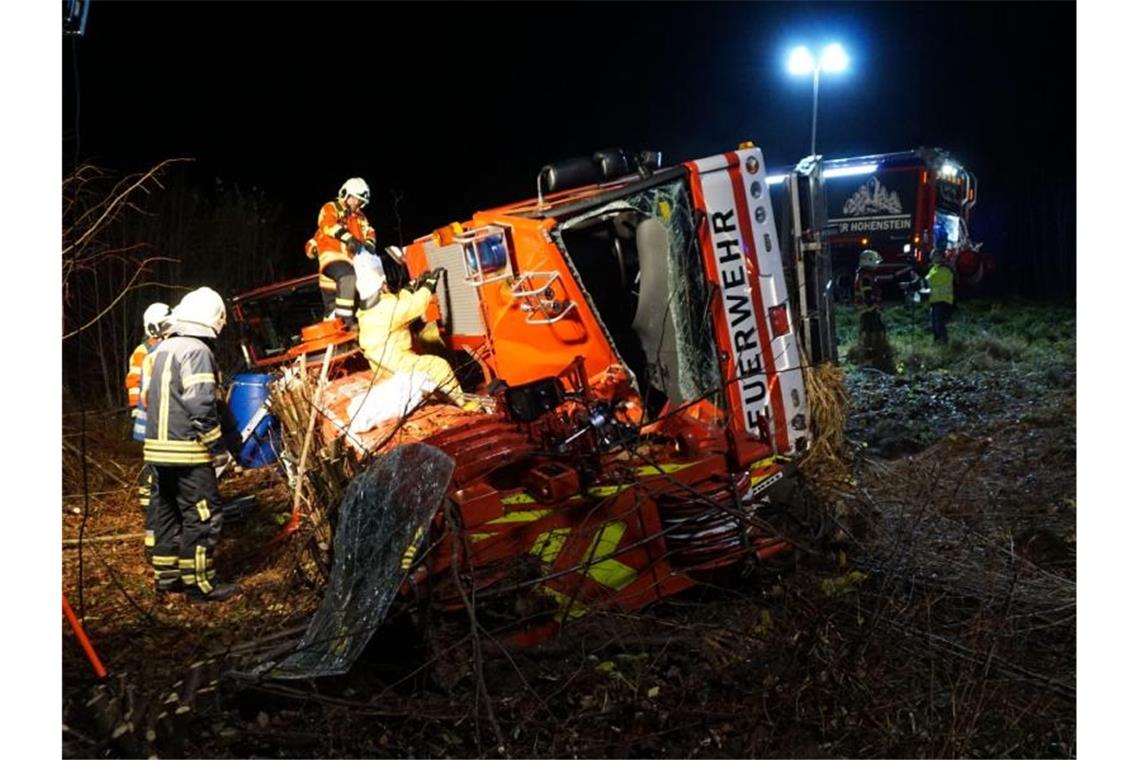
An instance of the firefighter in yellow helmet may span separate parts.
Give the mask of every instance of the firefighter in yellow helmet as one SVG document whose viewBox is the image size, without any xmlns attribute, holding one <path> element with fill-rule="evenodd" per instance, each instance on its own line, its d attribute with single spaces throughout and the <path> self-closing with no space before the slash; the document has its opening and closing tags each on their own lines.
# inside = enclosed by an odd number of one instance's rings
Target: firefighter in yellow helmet
<svg viewBox="0 0 1140 760">
<path fill-rule="evenodd" d="M 947 322 L 954 304 L 954 271 L 947 263 L 944 249 L 936 249 L 931 255 L 931 265 L 926 277 L 930 291 L 929 296 L 931 328 L 935 343 L 948 343 Z"/>
<path fill-rule="evenodd" d="M 352 263 L 354 256 L 363 251 L 376 253 L 376 234 L 362 211 L 370 199 L 370 190 L 363 178 L 355 177 L 348 180 L 341 186 L 336 199 L 324 204 L 319 211 L 317 231 L 304 247 L 308 258 L 317 258 L 320 275 L 319 285 L 321 290 L 326 315 L 341 318 L 350 329 L 354 327 L 355 275 Z"/>
<path fill-rule="evenodd" d="M 456 405 L 464 406 L 464 399 L 460 385 L 451 367 L 446 360 L 437 356 L 416 354 L 412 347 L 411 322 L 423 316 L 436 290 L 443 269 L 433 270 L 394 294 L 388 290 L 385 276 L 378 256 L 362 256 L 357 260 L 356 284 L 360 305 L 357 313 L 358 327 L 358 343 L 373 369 L 383 377 L 400 372 L 424 372 L 434 381 L 438 389 L 449 397 Z"/>
<path fill-rule="evenodd" d="M 154 544 L 151 559 L 158 592 L 184 591 L 190 601 L 221 601 L 237 592 L 237 586 L 215 580 L 212 555 L 221 533 L 223 504 L 218 491 L 215 467 L 227 464 L 231 454 L 226 448 L 235 444 L 232 430 L 223 430 L 223 425 L 232 422 L 218 403 L 219 377 L 213 344 L 225 323 L 225 306 L 220 296 L 209 288 L 200 288 L 187 294 L 172 312 L 169 334 L 153 354 L 152 378 L 146 390 L 147 416 L 143 459 L 155 469 L 157 485 L 152 498 L 147 522 L 153 528 Z"/>
</svg>

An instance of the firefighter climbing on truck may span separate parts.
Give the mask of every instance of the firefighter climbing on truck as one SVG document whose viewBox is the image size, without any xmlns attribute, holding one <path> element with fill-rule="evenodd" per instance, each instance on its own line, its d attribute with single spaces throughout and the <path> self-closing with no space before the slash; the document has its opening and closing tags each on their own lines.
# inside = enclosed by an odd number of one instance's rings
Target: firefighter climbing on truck
<svg viewBox="0 0 1140 760">
<path fill-rule="evenodd" d="M 339 317 L 349 329 L 355 327 L 355 275 L 352 263 L 354 256 L 363 251 L 376 253 L 376 234 L 363 212 L 370 199 L 370 188 L 362 178 L 353 177 L 343 183 L 335 200 L 326 203 L 320 208 L 317 230 L 304 248 L 309 258 L 317 258 L 321 291 L 324 302 L 326 317 Z"/>
</svg>

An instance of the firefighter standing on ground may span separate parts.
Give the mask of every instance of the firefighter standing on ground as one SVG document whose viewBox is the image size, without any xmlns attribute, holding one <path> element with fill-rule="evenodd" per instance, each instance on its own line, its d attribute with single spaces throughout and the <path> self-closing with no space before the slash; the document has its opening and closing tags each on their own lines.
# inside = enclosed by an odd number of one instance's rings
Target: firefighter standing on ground
<svg viewBox="0 0 1140 760">
<path fill-rule="evenodd" d="M 934 251 L 931 257 L 931 266 L 926 276 L 930 291 L 929 297 L 930 307 L 930 320 L 934 341 L 940 343 L 948 343 L 948 337 L 946 324 L 954 303 L 954 272 L 946 262 L 944 250 L 939 249 Z"/>
<path fill-rule="evenodd" d="M 889 343 L 880 308 L 882 300 L 882 283 L 894 278 L 876 275 L 876 270 L 882 263 L 881 256 L 874 250 L 866 249 L 860 255 L 858 268 L 855 277 L 855 303 L 859 317 L 859 363 L 868 364 L 885 372 L 895 372 L 893 350 Z"/>
<path fill-rule="evenodd" d="M 437 287 L 442 270 L 438 269 L 426 273 L 417 280 L 395 294 L 388 291 L 382 267 L 377 257 L 369 256 L 358 260 L 356 284 L 361 306 L 357 314 L 359 327 L 358 342 L 374 371 L 386 376 L 400 372 L 421 372 L 427 374 L 456 405 L 464 406 L 464 399 L 460 385 L 447 361 L 439 356 L 416 354 L 412 348 L 411 322 L 423 316 Z"/>
<path fill-rule="evenodd" d="M 376 246 L 375 232 L 361 210 L 370 201 L 370 190 L 363 178 L 348 179 L 340 188 L 337 199 L 323 205 L 318 215 L 318 229 L 305 247 L 307 257 L 319 259 L 320 284 L 326 315 L 340 317 L 350 329 L 354 327 L 355 277 L 352 261 L 355 255 L 363 251 L 375 254 Z"/>
<path fill-rule="evenodd" d="M 147 521 L 153 524 L 154 542 L 152 558 L 158 592 L 184 591 L 190 601 L 221 601 L 239 590 L 233 584 L 217 582 L 213 568 L 213 553 L 221 532 L 222 508 L 214 467 L 226 464 L 229 459 L 217 397 L 219 377 L 212 344 L 225 324 L 225 307 L 220 295 L 208 288 L 200 288 L 186 295 L 172 312 L 170 334 L 153 354 L 152 378 L 146 393 L 147 414 L 144 460 L 155 468 L 157 484 Z"/>
<path fill-rule="evenodd" d="M 125 379 L 132 419 L 132 438 L 141 443 L 145 440 L 146 421 L 145 392 L 149 379 L 153 353 L 160 343 L 168 326 L 170 307 L 164 303 L 153 303 L 144 311 L 143 322 L 147 337 L 135 348 L 129 359 L 129 369 Z M 149 507 L 155 484 L 153 466 L 144 463 L 138 480 L 137 491 L 140 507 L 147 513 L 146 527 L 146 545 L 148 554 L 153 547 L 153 531 L 150 521 Z"/>
</svg>

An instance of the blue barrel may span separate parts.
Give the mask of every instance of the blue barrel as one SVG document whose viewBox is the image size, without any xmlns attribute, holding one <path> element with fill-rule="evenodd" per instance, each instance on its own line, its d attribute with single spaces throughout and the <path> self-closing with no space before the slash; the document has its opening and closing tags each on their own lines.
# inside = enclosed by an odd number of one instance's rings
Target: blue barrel
<svg viewBox="0 0 1140 760">
<path fill-rule="evenodd" d="M 260 413 L 268 398 L 272 375 L 257 373 L 234 375 L 230 388 L 229 407 L 236 421 L 239 432 L 244 432 L 254 417 Z M 242 467 L 257 468 L 272 464 L 276 461 L 276 452 L 281 450 L 280 426 L 278 419 L 265 412 L 243 443 L 238 459 Z"/>
</svg>

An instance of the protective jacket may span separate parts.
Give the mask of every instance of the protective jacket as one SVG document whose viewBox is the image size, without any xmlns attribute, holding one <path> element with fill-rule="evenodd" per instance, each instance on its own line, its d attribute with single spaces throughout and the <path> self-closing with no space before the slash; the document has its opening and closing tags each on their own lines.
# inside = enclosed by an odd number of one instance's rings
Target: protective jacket
<svg viewBox="0 0 1140 760">
<path fill-rule="evenodd" d="M 324 290 L 336 290 L 336 281 L 324 274 L 327 267 L 337 261 L 350 263 L 355 252 L 350 250 L 349 243 L 354 239 L 360 243 L 365 250 L 375 254 L 376 244 L 376 234 L 361 210 L 352 211 L 338 200 L 333 200 L 323 205 L 318 215 L 318 228 L 312 239 L 315 243 L 315 250 L 321 274 L 320 287 Z M 311 256 L 312 247 L 306 244 L 306 254 Z"/>
<path fill-rule="evenodd" d="M 158 465 L 195 465 L 212 463 L 212 455 L 223 453 L 227 447 L 223 438 L 222 415 L 218 410 L 219 376 L 212 349 L 202 338 L 176 334 L 164 340 L 154 353 L 152 372 L 145 399 L 148 411 L 144 447 L 144 461 Z"/>
<path fill-rule="evenodd" d="M 448 362 L 439 356 L 418 354 L 413 350 L 410 323 L 423 316 L 432 297 L 432 292 L 425 286 L 411 293 L 401 289 L 397 294 L 379 293 L 364 304 L 357 313 L 359 345 L 375 371 L 385 376 L 399 372 L 425 372 L 458 406 L 463 404 L 462 390 Z"/>
</svg>

